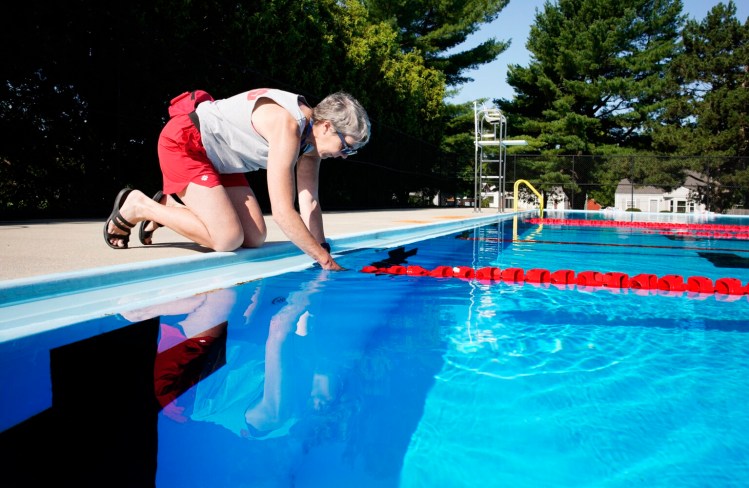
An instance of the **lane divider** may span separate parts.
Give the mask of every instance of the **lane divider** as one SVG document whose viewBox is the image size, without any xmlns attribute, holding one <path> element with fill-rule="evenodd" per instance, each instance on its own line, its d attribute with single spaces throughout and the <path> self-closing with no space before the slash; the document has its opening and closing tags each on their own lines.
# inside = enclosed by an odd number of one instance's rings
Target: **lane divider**
<svg viewBox="0 0 749 488">
<path fill-rule="evenodd" d="M 541 218 L 531 218 L 526 221 L 533 224 L 572 226 L 627 228 L 647 229 L 651 231 L 657 231 L 664 235 L 694 235 L 700 237 L 738 239 L 749 240 L 749 230 L 746 226 L 722 224 L 698 224 L 655 222 L 631 222 L 607 220 L 565 219 Z"/>
<path fill-rule="evenodd" d="M 638 248 L 666 249 L 677 250 L 688 250 L 718 252 L 722 251 L 736 253 L 748 253 L 749 249 L 740 249 L 725 247 L 712 247 L 708 248 L 696 246 L 664 245 L 652 245 L 644 244 L 622 243 L 587 242 L 577 241 L 555 241 L 526 239 L 508 239 L 489 237 L 466 237 L 460 236 L 455 238 L 461 240 L 500 243 L 515 243 L 532 244 L 569 245 L 573 245 L 597 247 L 615 247 Z"/>
<path fill-rule="evenodd" d="M 536 285 L 551 285 L 561 288 L 577 287 L 587 291 L 602 289 L 611 291 L 632 290 L 641 295 L 655 294 L 682 295 L 686 293 L 690 298 L 705 298 L 712 295 L 721 300 L 733 301 L 749 294 L 749 282 L 745 284 L 738 278 L 727 277 L 714 280 L 703 276 L 692 276 L 685 278 L 680 275 L 672 274 L 661 276 L 649 273 L 641 273 L 633 276 L 619 272 L 601 272 L 590 270 L 577 272 L 567 269 L 553 271 L 541 268 L 535 268 L 527 270 L 517 267 L 502 268 L 494 267 L 484 267 L 477 269 L 464 266 L 438 266 L 430 270 L 417 265 L 393 265 L 386 267 L 368 265 L 359 270 L 365 273 L 378 274 L 420 276 L 438 278 L 454 278 L 479 281 L 483 283 L 501 282 L 516 283 L 530 283 Z"/>
</svg>

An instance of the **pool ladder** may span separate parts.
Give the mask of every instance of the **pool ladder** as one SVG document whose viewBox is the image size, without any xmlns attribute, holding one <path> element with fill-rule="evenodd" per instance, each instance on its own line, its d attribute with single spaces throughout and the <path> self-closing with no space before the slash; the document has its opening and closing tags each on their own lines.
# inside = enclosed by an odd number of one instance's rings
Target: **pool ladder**
<svg viewBox="0 0 749 488">
<path fill-rule="evenodd" d="M 513 221 L 513 240 L 518 240 L 517 228 L 518 196 L 518 192 L 520 184 L 524 184 L 538 197 L 539 201 L 540 218 L 543 219 L 544 201 L 542 194 L 534 188 L 532 184 L 526 180 L 520 179 L 515 182 L 514 185 L 513 196 L 514 194 L 513 209 L 514 214 Z M 538 228 L 539 231 L 543 228 L 541 223 Z"/>
</svg>

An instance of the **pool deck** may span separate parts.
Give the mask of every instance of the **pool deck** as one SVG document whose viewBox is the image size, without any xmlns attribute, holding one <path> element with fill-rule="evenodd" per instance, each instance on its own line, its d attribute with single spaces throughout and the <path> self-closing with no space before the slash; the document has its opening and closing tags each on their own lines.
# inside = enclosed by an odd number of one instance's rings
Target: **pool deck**
<svg viewBox="0 0 749 488">
<path fill-rule="evenodd" d="M 142 246 L 138 240 L 136 227 L 130 241 L 130 248 L 125 250 L 110 249 L 103 241 L 103 220 L 52 220 L 44 221 L 0 222 L 0 280 L 9 280 L 133 263 L 141 263 L 170 258 L 215 254 L 166 228 L 159 229 L 154 235 L 154 246 Z M 334 238 L 353 234 L 456 221 L 496 215 L 496 209 L 475 210 L 471 207 L 441 207 L 435 208 L 338 212 L 328 212 L 324 214 L 324 222 L 327 238 Z M 279 243 L 288 241 L 270 216 L 266 216 L 268 231 L 267 243 Z"/>
</svg>

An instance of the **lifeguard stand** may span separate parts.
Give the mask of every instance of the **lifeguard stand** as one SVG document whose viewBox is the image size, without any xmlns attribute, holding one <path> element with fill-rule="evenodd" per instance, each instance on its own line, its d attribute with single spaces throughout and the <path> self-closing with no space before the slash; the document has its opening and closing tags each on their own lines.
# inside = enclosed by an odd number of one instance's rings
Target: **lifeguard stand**
<svg viewBox="0 0 749 488">
<path fill-rule="evenodd" d="M 474 211 L 480 212 L 483 189 L 485 184 L 492 180 L 496 180 L 499 195 L 498 212 L 503 207 L 504 191 L 504 184 L 502 167 L 504 148 L 501 142 L 506 137 L 506 118 L 500 110 L 495 108 L 479 107 L 474 101 L 475 143 Z M 496 172 L 489 170 L 496 168 Z"/>
<path fill-rule="evenodd" d="M 474 101 L 475 143 L 474 205 L 474 212 L 481 212 L 481 195 L 483 191 L 484 183 L 493 180 L 497 180 L 498 198 L 497 212 L 504 212 L 505 206 L 506 147 L 513 145 L 527 145 L 526 140 L 507 140 L 507 121 L 503 113 L 497 108 L 478 107 L 478 103 Z M 496 171 L 491 171 L 492 163 L 496 163 Z"/>
</svg>

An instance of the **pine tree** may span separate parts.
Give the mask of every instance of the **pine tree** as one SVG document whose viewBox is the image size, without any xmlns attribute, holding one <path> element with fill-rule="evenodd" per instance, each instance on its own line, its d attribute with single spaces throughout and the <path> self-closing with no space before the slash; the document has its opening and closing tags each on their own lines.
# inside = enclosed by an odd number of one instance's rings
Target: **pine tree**
<svg viewBox="0 0 749 488">
<path fill-rule="evenodd" d="M 510 0 L 445 0 L 437 2 L 430 0 L 363 0 L 373 21 L 386 21 L 391 23 L 399 34 L 398 42 L 404 52 L 418 52 L 424 57 L 426 66 L 440 71 L 445 75 L 448 86 L 455 86 L 473 80 L 463 75 L 464 72 L 494 60 L 509 47 L 509 42 L 490 39 L 473 48 L 446 54 L 447 51 L 461 44 L 483 24 L 493 21 Z"/>
<path fill-rule="evenodd" d="M 691 160 L 693 169 L 718 185 L 712 185 L 712 193 L 701 195 L 717 211 L 738 203 L 745 204 L 749 194 L 749 172 L 746 159 L 749 155 L 749 18 L 742 24 L 736 17 L 736 7 L 732 0 L 726 5 L 721 3 L 715 6 L 701 22 L 691 20 L 687 22 L 683 31 L 683 50 L 670 64 L 669 75 L 680 90 L 680 96 L 670 103 L 653 135 L 654 142 L 660 151 L 688 156 L 709 156 Z"/>
<path fill-rule="evenodd" d="M 647 128 L 655 113 L 663 107 L 666 91 L 665 70 L 677 47 L 679 30 L 685 20 L 680 0 L 559 0 L 557 4 L 546 2 L 543 13 L 538 11 L 526 45 L 533 56 L 528 67 L 509 66 L 508 82 L 518 95 L 513 101 L 499 100 L 497 105 L 511 116 L 514 130 L 538 139 L 544 152 L 559 154 L 601 154 L 621 152 L 623 148 L 644 149 L 650 145 Z"/>
<path fill-rule="evenodd" d="M 529 146 L 547 157 L 543 159 L 523 161 L 523 174 L 545 192 L 560 185 L 570 192 L 581 192 L 578 183 L 596 181 L 601 188 L 588 188 L 602 204 L 613 203 L 613 187 L 632 169 L 622 158 L 602 159 L 575 166 L 575 159 L 551 156 L 621 155 L 650 149 L 651 140 L 649 129 L 669 98 L 670 83 L 665 75 L 668 63 L 677 51 L 680 28 L 685 21 L 680 0 L 560 0 L 556 3 L 546 2 L 543 11 L 537 11 L 526 46 L 532 55 L 528 66 L 510 65 L 507 80 L 517 94 L 513 100 L 495 100 L 496 104 L 507 114 L 513 133 L 529 141 Z"/>
</svg>

